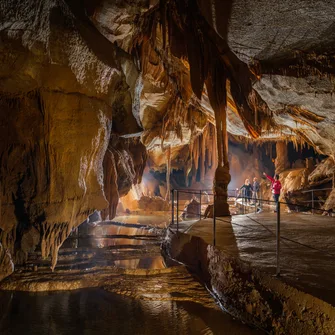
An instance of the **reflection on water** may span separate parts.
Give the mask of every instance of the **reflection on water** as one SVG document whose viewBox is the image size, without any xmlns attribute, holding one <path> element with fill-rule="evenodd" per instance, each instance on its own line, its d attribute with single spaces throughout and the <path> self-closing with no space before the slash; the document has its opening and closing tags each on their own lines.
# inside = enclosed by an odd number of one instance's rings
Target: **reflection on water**
<svg viewBox="0 0 335 335">
<path fill-rule="evenodd" d="M 132 269 L 161 269 L 166 268 L 166 266 L 164 260 L 162 256 L 157 256 L 153 257 L 137 258 L 132 259 L 122 260 L 117 260 L 113 263 L 119 268 Z"/>
<path fill-rule="evenodd" d="M 140 225 L 146 225 L 159 228 L 166 228 L 168 225 L 170 220 L 170 216 L 166 215 L 130 215 L 126 216 L 119 216 L 115 217 L 112 221 L 114 222 L 129 223 Z"/>
<path fill-rule="evenodd" d="M 120 216 L 111 221 L 100 222 L 93 224 L 86 224 L 81 227 L 78 233 L 72 235 L 63 245 L 60 253 L 59 262 L 60 266 L 62 263 L 62 253 L 65 249 L 69 252 L 77 249 L 86 250 L 90 249 L 92 250 L 101 249 L 101 252 L 94 251 L 89 263 L 85 260 L 85 267 L 104 264 L 111 265 L 121 268 L 136 269 L 160 269 L 165 268 L 164 261 L 160 253 L 160 237 L 169 220 L 169 216 L 143 216 Z M 75 268 L 74 263 L 72 268 Z"/>
<path fill-rule="evenodd" d="M 26 335 L 52 334 L 62 335 L 82 334 L 168 334 L 256 334 L 256 332 L 237 322 L 216 309 L 205 307 L 197 303 L 180 301 L 158 301 L 138 300 L 97 289 L 91 289 L 68 292 L 36 294 L 17 292 L 0 292 L 0 334 Z"/>
<path fill-rule="evenodd" d="M 172 265 L 168 270 L 160 251 L 161 234 L 168 221 L 168 217 L 127 216 L 114 218 L 114 221 L 102 222 L 94 226 L 88 225 L 65 243 L 59 254 L 59 261 L 55 272 L 51 274 L 48 263 L 41 259 L 30 259 L 31 263 L 38 264 L 38 272 L 27 271 L 15 274 L 14 283 L 29 283 L 35 289 L 49 282 L 55 287 L 68 288 L 71 281 L 81 283 L 85 274 L 84 285 L 92 285 L 92 278 L 90 272 L 94 273 L 94 279 L 102 289 L 86 289 L 49 293 L 0 292 L 0 334 L 88 334 L 254 334 L 258 333 L 222 312 L 204 287 L 192 277 L 185 267 L 177 265 L 170 260 L 165 261 Z M 120 272 L 118 268 L 128 269 Z M 73 286 L 77 288 L 88 286 Z"/>
</svg>

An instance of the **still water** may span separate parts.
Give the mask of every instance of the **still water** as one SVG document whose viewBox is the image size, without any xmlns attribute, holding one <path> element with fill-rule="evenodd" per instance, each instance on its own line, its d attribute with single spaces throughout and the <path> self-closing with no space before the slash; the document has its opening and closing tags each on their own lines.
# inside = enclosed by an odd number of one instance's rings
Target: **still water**
<svg viewBox="0 0 335 335">
<path fill-rule="evenodd" d="M 126 334 L 261 334 L 256 330 L 252 329 L 222 311 L 205 288 L 191 276 L 184 266 L 173 264 L 167 265 L 160 253 L 158 229 L 165 226 L 165 218 L 151 220 L 137 217 L 120 217 L 114 222 L 107 222 L 91 227 L 75 241 L 70 239 L 67 247 L 59 252 L 59 268 L 63 271 L 58 275 L 56 270 L 52 278 L 66 285 L 77 263 L 83 264 L 86 272 L 100 264 L 102 273 L 105 267 L 131 269 L 130 273 L 112 274 L 104 279 L 100 288 L 85 288 L 80 290 L 39 293 L 12 291 L 0 291 L 0 334 L 26 335 L 35 334 L 67 335 L 74 334 Z M 47 266 L 41 260 L 37 273 L 27 271 L 17 274 L 13 281 L 31 281 L 35 287 L 51 278 Z M 67 266 L 72 248 L 75 255 L 80 250 L 90 253 L 89 258 L 82 254 L 81 258 L 71 258 L 71 266 Z M 100 275 L 99 269 L 95 276 Z"/>
<path fill-rule="evenodd" d="M 187 301 L 178 301 L 140 300 L 107 292 L 101 289 L 87 289 L 67 292 L 47 293 L 0 292 L 1 305 L 0 334 L 56 334 L 85 334 L 89 335 L 94 334 L 256 334 L 256 332 L 239 323 L 217 309 L 204 306 L 198 303 Z"/>
</svg>

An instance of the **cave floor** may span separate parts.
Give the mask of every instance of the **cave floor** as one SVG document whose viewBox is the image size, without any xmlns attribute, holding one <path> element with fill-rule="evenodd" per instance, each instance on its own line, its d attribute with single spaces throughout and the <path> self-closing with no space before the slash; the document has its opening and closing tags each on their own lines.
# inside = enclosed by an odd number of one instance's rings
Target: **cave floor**
<svg viewBox="0 0 335 335">
<path fill-rule="evenodd" d="M 281 213 L 281 233 L 280 256 L 281 280 L 303 291 L 311 294 L 335 306 L 335 218 L 297 213 Z M 217 218 L 216 225 L 216 246 L 224 250 L 230 255 L 237 256 L 242 260 L 250 263 L 252 267 L 256 268 L 274 275 L 276 271 L 276 213 L 263 212 L 258 214 L 238 215 L 230 217 Z M 183 225 L 181 230 L 189 234 L 201 237 L 209 244 L 213 244 L 213 224 L 212 219 L 204 219 L 187 225 Z"/>
</svg>

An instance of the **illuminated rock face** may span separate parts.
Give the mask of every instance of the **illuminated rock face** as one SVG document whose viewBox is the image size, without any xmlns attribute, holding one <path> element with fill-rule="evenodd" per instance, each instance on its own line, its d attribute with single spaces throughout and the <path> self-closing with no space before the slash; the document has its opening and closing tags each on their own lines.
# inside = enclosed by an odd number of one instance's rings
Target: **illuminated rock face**
<svg viewBox="0 0 335 335">
<path fill-rule="evenodd" d="M 262 1 L 257 7 L 243 0 L 229 2 L 200 0 L 160 1 L 129 0 L 123 1 L 44 1 L 39 7 L 34 0 L 7 0 L 0 3 L 0 131 L 1 191 L 0 243 L 16 263 L 24 262 L 27 253 L 40 244 L 43 256 L 52 256 L 52 269 L 56 265 L 58 249 L 72 230 L 96 210 L 101 210 L 104 218 L 113 218 L 120 197 L 127 194 L 132 185 L 140 183 L 148 154 L 152 170 L 165 171 L 168 162 L 169 170 L 184 169 L 186 184 L 195 184 L 198 171 L 200 176 L 199 187 L 209 184 L 216 175 L 215 189 L 219 198 L 218 215 L 228 214 L 226 199 L 229 180 L 227 142 L 227 131 L 241 140 L 289 139 L 308 142 L 320 152 L 334 158 L 335 129 L 333 87 L 334 59 L 329 56 L 335 40 L 331 30 L 333 5 L 308 1 L 306 6 L 292 9 L 290 1 L 274 2 Z"/>
<path fill-rule="evenodd" d="M 7 251 L 16 263 L 24 262 L 28 251 L 32 251 L 40 243 L 43 258 L 51 255 L 52 269 L 56 265 L 58 249 L 74 227 L 80 224 L 95 210 L 106 210 L 113 216 L 115 204 L 118 200 L 118 194 L 125 194 L 133 183 L 140 181 L 146 158 L 145 150 L 138 140 L 122 140 L 128 144 L 116 144 L 110 133 L 117 132 L 121 135 L 138 133 L 141 129 L 132 113 L 132 91 L 125 78 L 118 54 L 120 50 L 104 39 L 94 27 L 87 27 L 88 21 L 82 17 L 83 8 L 65 5 L 62 1 L 44 2 L 39 8 L 34 1 L 23 1 L 18 4 L 13 1 L 1 2 L 0 11 L 2 25 L 0 29 L 1 44 L 0 95 L 0 122 L 2 129 L 0 136 L 1 176 L 1 206 L 0 237 L 2 252 Z M 104 171 L 103 166 L 108 159 L 113 160 L 115 166 Z M 32 228 L 36 231 L 31 239 L 25 238 Z M 117 187 L 111 197 L 110 187 L 114 183 Z M 115 146 L 115 151 L 106 151 L 109 145 Z M 130 63 L 126 58 L 123 65 Z"/>
<path fill-rule="evenodd" d="M 278 141 L 276 144 L 276 150 L 275 169 L 275 173 L 278 174 L 288 169 L 289 167 L 288 154 L 287 143 L 286 143 L 282 141 Z"/>
<path fill-rule="evenodd" d="M 108 208 L 102 211 L 102 219 L 111 219 L 115 217 L 117 207 L 119 202 L 119 198 L 124 196 L 129 192 L 133 185 L 139 184 L 141 182 L 144 169 L 146 164 L 147 156 L 145 146 L 140 142 L 139 138 L 122 138 L 112 135 L 104 160 L 104 191 L 109 204 Z"/>
</svg>

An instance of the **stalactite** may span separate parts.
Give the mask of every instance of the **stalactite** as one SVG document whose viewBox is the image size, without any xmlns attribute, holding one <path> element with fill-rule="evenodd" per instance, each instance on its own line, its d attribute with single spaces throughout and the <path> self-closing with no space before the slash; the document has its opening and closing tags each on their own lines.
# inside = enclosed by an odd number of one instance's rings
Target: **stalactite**
<svg viewBox="0 0 335 335">
<path fill-rule="evenodd" d="M 115 161 L 115 159 L 112 151 L 110 147 L 106 153 L 104 160 L 104 179 L 105 193 L 106 197 L 109 202 L 109 207 L 101 212 L 102 218 L 105 219 L 110 218 L 110 219 L 115 217 L 117 204 L 119 199 L 119 194 L 117 182 L 117 171 Z"/>
<path fill-rule="evenodd" d="M 199 141 L 199 135 L 195 140 L 195 144 L 193 150 L 193 160 L 195 169 L 197 172 L 199 165 L 199 146 L 200 148 Z"/>
<path fill-rule="evenodd" d="M 171 146 L 168 146 L 167 150 L 166 151 L 166 168 L 167 166 L 166 173 L 166 193 L 165 200 L 170 200 L 170 195 L 171 189 L 170 184 L 171 166 Z"/>
<path fill-rule="evenodd" d="M 218 149 L 216 145 L 216 128 L 214 127 L 212 127 L 212 132 L 213 130 L 212 137 L 212 149 L 213 147 L 212 154 L 212 168 L 215 169 L 218 165 Z"/>
<path fill-rule="evenodd" d="M 206 148 L 208 133 L 208 125 L 206 125 L 202 134 L 199 139 L 200 141 L 200 148 L 201 156 L 200 154 L 201 159 L 200 171 L 200 182 L 202 182 L 203 183 L 205 179 L 206 165 Z"/>
<path fill-rule="evenodd" d="M 49 222 L 43 222 L 41 225 L 41 250 L 42 258 L 45 259 L 51 254 L 51 268 L 53 272 L 57 263 L 58 255 L 58 250 L 65 240 L 69 235 L 71 231 L 71 226 L 68 222 L 52 224 L 51 226 Z"/>
</svg>

